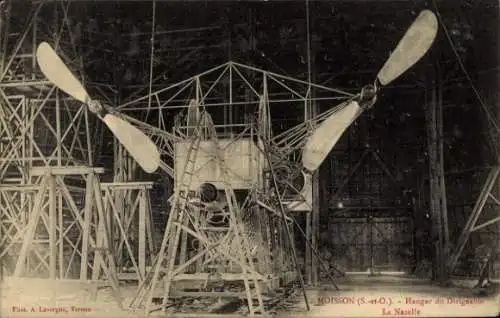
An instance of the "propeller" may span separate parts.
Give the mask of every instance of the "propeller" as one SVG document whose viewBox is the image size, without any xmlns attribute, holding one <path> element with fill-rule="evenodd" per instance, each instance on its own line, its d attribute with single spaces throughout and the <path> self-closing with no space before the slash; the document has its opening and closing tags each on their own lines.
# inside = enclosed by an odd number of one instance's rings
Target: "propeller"
<svg viewBox="0 0 500 318">
<path fill-rule="evenodd" d="M 37 48 L 37 61 L 43 74 L 55 85 L 60 89 L 69 95 L 87 105 L 91 111 L 97 115 L 105 124 L 146 173 L 153 173 L 160 166 L 160 155 L 155 143 L 141 131 L 126 121 L 112 113 L 112 110 L 102 106 L 99 101 L 92 100 L 81 83 L 72 73 L 50 45 L 43 41 Z"/>
<path fill-rule="evenodd" d="M 308 138 L 302 152 L 302 159 L 303 167 L 311 172 L 317 170 L 328 154 L 338 141 L 344 132 L 361 113 L 375 103 L 377 87 L 365 87 L 357 97 L 358 101 L 353 100 L 349 102 L 341 109 L 335 112 L 322 122 Z M 409 28 L 377 75 L 378 80 L 382 86 L 389 84 L 421 59 L 430 48 L 436 36 L 438 28 L 438 22 L 434 13 L 428 10 L 423 10 Z"/>
<path fill-rule="evenodd" d="M 304 168 L 310 171 L 314 171 L 318 168 L 341 137 L 343 133 L 362 112 L 363 110 L 356 101 L 351 101 L 341 109 L 328 117 L 318 126 L 314 132 L 308 139 L 303 149 L 302 157 L 302 161 Z"/>
<path fill-rule="evenodd" d="M 379 72 L 377 76 L 380 83 L 384 86 L 390 83 L 411 67 L 422 58 L 431 46 L 436 36 L 438 28 L 438 22 L 434 13 L 429 10 L 423 10 L 409 28 Z"/>
</svg>

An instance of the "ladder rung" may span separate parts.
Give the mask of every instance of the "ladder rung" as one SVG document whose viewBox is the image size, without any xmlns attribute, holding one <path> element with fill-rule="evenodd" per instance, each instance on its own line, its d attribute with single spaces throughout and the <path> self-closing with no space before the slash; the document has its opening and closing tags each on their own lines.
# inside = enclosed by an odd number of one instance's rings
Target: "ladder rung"
<svg viewBox="0 0 500 318">
<path fill-rule="evenodd" d="M 89 250 L 94 251 L 100 251 L 107 252 L 111 250 L 109 248 L 101 247 L 90 247 Z"/>
<path fill-rule="evenodd" d="M 198 229 L 202 230 L 213 231 L 220 231 L 218 232 L 228 231 L 229 229 L 230 228 L 216 227 L 201 227 Z"/>
</svg>

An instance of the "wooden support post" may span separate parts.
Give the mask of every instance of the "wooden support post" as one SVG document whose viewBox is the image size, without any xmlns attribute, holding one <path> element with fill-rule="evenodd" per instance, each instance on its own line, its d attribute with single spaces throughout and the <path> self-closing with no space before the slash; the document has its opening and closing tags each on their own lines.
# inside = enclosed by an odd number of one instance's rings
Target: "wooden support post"
<svg viewBox="0 0 500 318">
<path fill-rule="evenodd" d="M 438 116 L 440 87 L 437 80 L 431 81 L 430 96 L 427 101 L 426 116 L 428 136 L 429 170 L 430 208 L 432 217 L 433 231 L 432 231 L 435 253 L 433 276 L 434 280 L 443 281 L 446 279 L 445 270 L 445 263 L 446 259 L 445 248 L 445 235 L 447 224 L 447 219 L 444 214 L 446 210 L 446 197 L 445 193 L 443 160 L 442 145 L 440 148 L 440 141 L 442 129 L 442 115 Z"/>
<path fill-rule="evenodd" d="M 146 189 L 145 191 L 146 201 L 146 227 L 148 246 L 150 261 L 152 261 L 154 250 L 155 243 L 153 240 L 153 223 L 151 215 L 152 213 L 151 202 L 149 193 Z M 147 254 L 146 257 L 147 259 Z"/>
<path fill-rule="evenodd" d="M 62 165 L 62 155 L 61 123 L 61 117 L 60 115 L 61 111 L 60 106 L 59 91 L 57 88 L 55 92 L 56 98 L 56 109 L 55 107 L 56 115 L 56 147 L 57 161 L 57 165 L 60 166 Z M 33 74 L 35 74 L 34 69 L 35 71 L 35 67 L 33 70 Z M 36 25 L 36 23 L 33 24 Z M 35 58 L 32 59 L 35 60 Z"/>
<path fill-rule="evenodd" d="M 115 154 L 114 158 L 115 162 L 115 167 L 114 182 L 124 182 L 128 181 L 125 172 L 127 168 L 125 162 L 127 161 L 125 151 L 122 145 L 114 137 L 114 144 Z M 125 192 L 120 189 L 116 189 L 113 194 L 114 194 L 114 205 L 118 213 L 121 220 L 126 220 L 128 216 L 124 208 L 125 204 L 125 199 L 124 194 Z M 120 234 L 120 239 L 117 241 L 112 241 L 111 244 L 115 245 L 116 242 L 116 260 L 118 266 L 123 266 L 123 252 L 121 248 L 120 249 L 122 240 Z M 114 226 L 111 226 L 111 231 L 114 231 Z M 112 238 L 116 237 L 111 233 L 113 235 Z"/>
<path fill-rule="evenodd" d="M 374 229 L 373 215 L 373 211 L 369 211 L 367 217 L 367 226 L 366 226 L 368 230 L 369 252 L 370 264 L 369 272 L 370 270 L 370 275 L 375 275 L 375 271 L 374 252 L 374 237 L 373 233 Z"/>
<path fill-rule="evenodd" d="M 51 285 L 51 298 L 54 303 L 57 296 L 56 280 L 57 276 L 57 256 L 58 252 L 57 245 L 57 231 L 58 213 L 56 197 L 56 177 L 57 176 L 53 175 L 48 176 L 49 188 L 49 210 L 48 217 L 49 249 L 49 279 L 52 280 Z"/>
<path fill-rule="evenodd" d="M 93 256 L 93 267 L 91 279 L 94 281 L 99 280 L 101 273 L 101 267 L 104 268 L 105 264 L 104 253 L 101 251 L 107 247 L 105 247 L 104 228 L 104 220 L 97 216 L 93 216 L 96 221 L 96 240 L 95 247 L 93 247 L 94 251 Z M 108 279 L 110 278 L 106 277 Z"/>
<path fill-rule="evenodd" d="M 65 276 L 65 270 L 64 240 L 65 236 L 64 231 L 63 204 L 62 195 L 59 191 L 59 193 L 57 193 L 58 214 L 59 234 L 58 238 L 59 250 L 59 278 L 64 280 Z"/>
<path fill-rule="evenodd" d="M 146 189 L 141 189 L 138 194 L 140 196 L 139 200 L 139 244 L 138 248 L 139 268 L 140 275 L 143 279 L 145 277 L 146 263 L 146 220 L 147 222 L 146 208 L 147 204 L 146 199 Z"/>
<path fill-rule="evenodd" d="M 84 214 L 82 234 L 82 251 L 80 269 L 80 280 L 87 280 L 88 274 L 88 257 L 89 249 L 88 251 L 89 243 L 89 239 L 91 222 L 93 205 L 92 191 L 93 179 L 94 178 L 93 174 L 88 174 L 86 180 L 86 192 L 85 199 Z"/>
<path fill-rule="evenodd" d="M 444 115 L 443 102 L 443 87 L 441 70 L 438 63 L 437 68 L 437 95 L 436 116 L 437 136 L 438 142 L 437 147 L 439 162 L 437 168 L 439 182 L 440 202 L 440 208 L 442 220 L 443 234 L 443 266 L 450 252 L 449 249 L 449 228 L 448 223 L 447 202 L 445 178 L 444 167 L 444 135 L 443 130 L 444 120 L 443 113 Z"/>
<path fill-rule="evenodd" d="M 437 189 L 437 184 L 436 175 L 437 177 L 436 166 L 437 159 L 436 153 L 437 135 L 435 121 L 436 108 L 435 107 L 435 87 L 431 87 L 431 97 L 427 105 L 428 137 L 429 141 L 428 145 L 429 161 L 429 180 L 430 198 L 429 196 L 432 221 L 432 231 L 434 252 L 433 273 L 433 279 L 437 279 L 441 271 L 439 265 L 441 261 L 441 239 L 439 205 L 439 199 Z"/>
<path fill-rule="evenodd" d="M 101 263 L 100 264 L 108 280 L 111 284 L 116 299 L 120 308 L 122 307 L 122 299 L 120 294 L 115 261 L 111 251 L 111 244 L 110 246 L 111 238 L 109 237 L 110 221 L 111 217 L 110 213 L 106 214 L 103 205 L 102 192 L 99 180 L 96 176 L 92 185 L 95 202 L 97 210 L 98 228 L 97 238 L 99 243 L 96 246 L 96 256 L 99 255 L 98 259 Z M 98 278 L 100 266 L 97 266 L 97 277 L 93 278 L 94 279 Z"/>
<path fill-rule="evenodd" d="M 496 116 L 497 124 L 500 120 L 500 94 L 498 91 L 498 87 L 500 84 L 500 72 L 496 72 L 496 77 L 491 81 L 497 84 L 491 86 L 492 90 L 492 95 L 495 96 L 493 103 L 496 107 L 495 108 L 494 115 Z M 492 147 L 495 151 L 494 158 L 497 165 L 500 165 L 500 132 L 497 128 L 496 132 L 490 123 L 490 129 L 494 131 L 493 134 L 493 138 L 492 142 L 494 146 Z M 500 177 L 497 178 L 492 190 L 493 195 L 498 199 L 500 199 Z M 500 65 L 500 39 L 495 35 L 496 43 L 496 49 L 497 65 Z M 498 222 L 493 230 L 497 233 L 496 239 L 500 242 L 500 222 Z M 498 257 L 492 261 L 493 263 L 492 267 L 497 266 L 499 261 Z M 496 34 L 498 35 L 500 31 L 500 23 L 497 23 L 497 30 Z M 500 16 L 500 5 L 497 12 L 497 20 Z M 496 207 L 498 212 L 497 215 L 500 215 L 500 205 Z M 487 80 L 489 85 L 490 81 Z"/>
<path fill-rule="evenodd" d="M 318 277 L 319 265 L 321 262 L 317 255 L 313 256 L 313 250 L 318 251 L 318 239 L 320 228 L 320 207 L 321 203 L 320 196 L 320 170 L 315 172 L 312 176 L 312 205 L 311 232 L 311 248 L 306 248 L 310 250 L 311 256 L 311 265 L 312 285 L 318 285 Z M 317 104 L 313 101 L 312 110 L 312 117 L 316 116 L 317 112 Z"/>
<path fill-rule="evenodd" d="M 187 242 L 188 236 L 186 231 L 183 231 L 181 235 L 181 240 L 180 244 L 181 244 L 180 248 L 180 252 L 179 256 L 180 260 L 181 263 L 185 263 L 187 258 Z M 188 218 L 185 218 L 183 222 L 183 225 L 187 227 L 189 222 Z"/>
<path fill-rule="evenodd" d="M 194 221 L 197 226 L 200 226 L 200 220 L 201 214 L 200 210 L 196 209 L 194 212 Z M 196 272 L 200 272 L 202 271 L 203 259 L 204 258 L 200 258 L 196 263 Z M 198 246 L 196 250 L 196 253 L 200 253 L 202 250 L 202 245 L 200 241 L 198 242 Z"/>
<path fill-rule="evenodd" d="M 22 276 L 24 272 L 28 254 L 30 246 L 32 245 L 33 237 L 34 236 L 39 219 L 42 212 L 43 203 L 45 195 L 48 185 L 47 178 L 43 177 L 41 181 L 41 185 L 35 198 L 35 201 L 31 213 L 24 238 L 16 265 L 13 276 L 16 277 Z"/>
<path fill-rule="evenodd" d="M 49 278 L 55 280 L 57 277 L 57 219 L 58 221 L 57 212 L 56 189 L 56 176 L 52 175 L 48 176 L 49 188 L 49 227 L 48 231 L 49 237 Z"/>
<path fill-rule="evenodd" d="M 309 247 L 308 249 L 307 243 L 305 243 L 305 273 L 307 284 L 312 284 L 312 251 Z M 311 228 L 312 222 L 312 212 L 307 212 L 306 215 L 306 240 L 311 241 L 312 233 L 312 226 Z"/>
<path fill-rule="evenodd" d="M 311 276 L 313 285 L 317 285 L 318 281 L 318 275 L 319 265 L 323 260 L 318 259 L 319 255 L 312 257 L 313 251 L 318 251 L 318 246 L 320 210 L 320 206 L 321 202 L 320 197 L 320 169 L 312 175 L 312 196 L 311 238 L 311 247 L 305 249 L 309 249 L 311 254 Z M 314 24 L 314 14 L 310 13 L 309 1 L 306 1 L 306 10 L 307 48 L 308 52 L 307 56 L 308 62 L 308 80 L 310 84 L 316 82 L 316 59 L 315 61 L 316 54 L 315 43 L 312 42 L 311 37 L 312 33 L 311 29 Z M 309 107 L 310 109 L 308 119 L 314 118 L 319 112 L 318 106 L 315 100 L 315 88 L 309 85 Z"/>
<path fill-rule="evenodd" d="M 5 36 L 9 34 L 8 33 L 7 29 L 9 25 L 10 7 L 10 1 L 2 1 L 0 4 L 0 74 L 3 74 L 5 61 L 5 57 L 7 56 L 6 43 L 8 38 Z"/>
</svg>

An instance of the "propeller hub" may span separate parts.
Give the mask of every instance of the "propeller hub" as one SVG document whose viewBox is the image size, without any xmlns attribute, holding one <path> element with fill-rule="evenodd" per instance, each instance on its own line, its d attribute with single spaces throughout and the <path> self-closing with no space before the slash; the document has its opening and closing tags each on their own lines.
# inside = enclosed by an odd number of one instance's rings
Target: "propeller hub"
<svg viewBox="0 0 500 318">
<path fill-rule="evenodd" d="M 372 107 L 375 104 L 377 95 L 377 89 L 375 86 L 371 85 L 366 85 L 368 86 L 363 87 L 359 96 L 359 100 L 358 102 L 360 106 L 364 109 L 368 109 Z"/>
<path fill-rule="evenodd" d="M 104 109 L 102 105 L 99 101 L 95 100 L 89 100 L 87 104 L 89 108 L 90 111 L 95 114 L 102 114 L 104 111 Z"/>
</svg>

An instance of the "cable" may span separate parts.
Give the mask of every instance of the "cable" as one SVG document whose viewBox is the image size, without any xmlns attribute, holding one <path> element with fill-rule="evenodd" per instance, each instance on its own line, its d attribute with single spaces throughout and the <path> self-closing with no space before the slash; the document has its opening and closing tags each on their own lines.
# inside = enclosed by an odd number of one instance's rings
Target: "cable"
<svg viewBox="0 0 500 318">
<path fill-rule="evenodd" d="M 308 78 L 308 88 L 306 96 L 307 96 L 307 102 L 305 106 L 306 108 L 305 117 L 306 121 L 311 115 L 312 110 L 312 106 L 311 95 L 312 95 L 311 88 L 311 76 L 312 78 L 311 69 L 311 54 L 310 31 L 310 19 L 309 4 L 309 0 L 305 0 L 306 12 L 306 38 L 307 56 Z"/>
<path fill-rule="evenodd" d="M 311 58 L 310 54 L 311 50 L 310 35 L 310 20 L 309 15 L 310 17 L 309 8 L 309 0 L 305 0 L 306 6 L 306 31 L 307 51 L 307 56 L 308 74 L 308 78 L 309 88 L 310 90 L 311 80 Z"/>
<path fill-rule="evenodd" d="M 497 132 L 497 134 L 500 133 L 500 128 L 496 122 L 488 107 L 483 100 L 481 96 L 477 90 L 469 74 L 466 69 L 453 41 L 446 26 L 440 13 L 437 5 L 436 0 L 432 0 L 436 13 L 436 14 L 443 29 L 447 39 L 457 59 L 459 65 L 471 87 L 477 99 L 481 105 L 486 114 L 488 119 Z"/>
<path fill-rule="evenodd" d="M 147 121 L 149 115 L 150 107 L 151 109 L 152 95 L 153 74 L 154 62 L 154 50 L 155 30 L 156 8 L 156 0 L 153 0 L 152 13 L 152 30 L 151 39 L 150 66 L 149 83 L 148 104 L 148 109 L 145 116 L 145 121 Z"/>
</svg>

